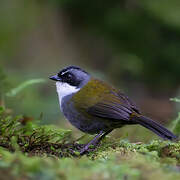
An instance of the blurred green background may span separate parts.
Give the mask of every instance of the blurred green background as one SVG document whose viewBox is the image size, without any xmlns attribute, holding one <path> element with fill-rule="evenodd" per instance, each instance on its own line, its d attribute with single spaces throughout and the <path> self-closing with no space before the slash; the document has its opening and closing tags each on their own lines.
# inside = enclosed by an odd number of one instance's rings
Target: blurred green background
<svg viewBox="0 0 180 180">
<path fill-rule="evenodd" d="M 179 109 L 175 104 L 168 100 L 172 97 L 178 97 L 180 92 L 180 0 L 147 0 L 143 1 L 133 0 L 114 0 L 110 1 L 106 0 L 91 1 L 85 0 L 33 0 L 29 1 L 25 0 L 0 0 L 0 86 L 1 104 L 5 104 L 14 114 L 20 114 L 37 119 L 41 116 L 41 123 L 46 124 L 58 124 L 63 127 L 68 128 L 73 128 L 63 117 L 59 110 L 58 101 L 54 83 L 47 78 L 55 73 L 65 66 L 72 65 L 80 66 L 96 76 L 107 81 L 117 87 L 130 96 L 142 110 L 142 112 L 165 125 L 169 125 L 176 116 Z M 5 94 L 25 81 L 36 78 L 42 78 L 47 81 L 29 86 L 15 96 L 8 98 Z M 137 133 L 137 137 L 133 137 L 134 132 L 139 132 L 138 127 L 131 127 L 121 131 L 127 132 L 132 140 L 143 140 L 142 134 Z M 152 138 L 152 134 L 142 128 L 140 128 L 140 132 L 147 133 L 147 139 Z M 115 136 L 117 132 L 119 138 L 119 131 L 116 131 Z"/>
</svg>

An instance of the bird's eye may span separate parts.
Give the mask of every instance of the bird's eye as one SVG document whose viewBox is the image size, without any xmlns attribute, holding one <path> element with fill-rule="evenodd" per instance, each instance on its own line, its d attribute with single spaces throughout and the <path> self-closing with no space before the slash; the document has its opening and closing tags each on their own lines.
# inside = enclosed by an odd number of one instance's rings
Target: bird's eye
<svg viewBox="0 0 180 180">
<path fill-rule="evenodd" d="M 72 83 L 73 79 L 73 75 L 71 73 L 67 73 L 63 75 L 63 78 L 65 82 Z"/>
<path fill-rule="evenodd" d="M 72 74 L 69 73 L 65 76 L 69 79 L 73 78 L 72 77 Z"/>
<path fill-rule="evenodd" d="M 58 73 L 58 75 L 61 80 L 61 82 L 67 83 L 72 86 L 78 86 L 79 82 L 75 76 L 75 75 L 69 72 L 62 72 Z"/>
<path fill-rule="evenodd" d="M 66 73 L 65 75 L 64 73 L 64 79 L 67 81 L 71 81 L 73 77 L 74 76 L 70 73 Z"/>
<path fill-rule="evenodd" d="M 62 74 L 63 73 L 59 73 L 58 76 L 65 80 L 70 79 L 72 78 L 72 74 L 68 73 Z"/>
</svg>

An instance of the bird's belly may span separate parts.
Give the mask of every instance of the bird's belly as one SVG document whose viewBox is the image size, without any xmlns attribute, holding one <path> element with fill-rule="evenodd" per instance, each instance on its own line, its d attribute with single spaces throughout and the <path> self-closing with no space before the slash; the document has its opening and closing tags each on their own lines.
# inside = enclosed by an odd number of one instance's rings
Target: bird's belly
<svg viewBox="0 0 180 180">
<path fill-rule="evenodd" d="M 100 118 L 86 117 L 78 112 L 73 106 L 71 103 L 66 103 L 68 102 L 64 103 L 61 106 L 61 110 L 66 118 L 68 119 L 71 124 L 80 130 L 86 133 L 92 134 L 96 134 L 100 132 L 101 131 L 105 131 L 105 132 L 111 128 L 107 122 L 102 121 L 102 119 Z"/>
<path fill-rule="evenodd" d="M 87 118 L 83 117 L 83 116 L 73 112 L 73 113 L 68 112 L 68 114 L 64 109 L 63 112 L 64 116 L 68 119 L 71 124 L 80 130 L 86 133 L 91 134 L 96 134 L 100 132 L 101 131 L 105 131 L 109 130 L 109 128 L 106 124 L 101 121 L 101 122 L 96 119 L 91 120 Z"/>
</svg>

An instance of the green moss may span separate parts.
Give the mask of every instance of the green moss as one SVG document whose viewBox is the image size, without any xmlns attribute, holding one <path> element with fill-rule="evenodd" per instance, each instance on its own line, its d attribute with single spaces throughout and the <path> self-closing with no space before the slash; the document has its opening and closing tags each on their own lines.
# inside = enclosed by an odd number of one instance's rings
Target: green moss
<svg viewBox="0 0 180 180">
<path fill-rule="evenodd" d="M 67 130 L 63 130 L 53 126 L 41 126 L 31 121 L 25 121 L 22 116 L 16 117 L 12 117 L 8 115 L 5 109 L 0 108 L 0 177 L 7 179 L 45 179 L 49 180 L 53 179 L 72 180 L 91 180 L 89 179 L 100 180 L 109 179 L 113 180 L 120 179 L 137 180 L 146 179 L 144 180 L 159 179 L 167 180 L 171 179 L 176 180 L 180 179 L 179 165 L 180 163 L 180 142 L 173 142 L 158 140 L 154 140 L 147 144 L 141 143 L 131 143 L 126 140 L 113 139 L 108 137 L 101 142 L 101 145 L 81 157 L 79 151 L 83 146 L 72 141 L 71 131 Z"/>
<path fill-rule="evenodd" d="M 178 113 L 178 117 L 173 121 L 173 127 L 172 128 L 174 133 L 178 135 L 180 135 L 180 113 Z"/>
<path fill-rule="evenodd" d="M 72 179 L 78 180 L 81 179 L 115 179 L 130 179 L 134 180 L 139 179 L 150 179 L 154 178 L 162 179 L 166 180 L 171 179 L 175 180 L 180 178 L 180 175 L 176 167 L 176 163 L 169 163 L 167 160 L 163 162 L 140 153 L 127 151 L 122 148 L 118 148 L 113 151 L 110 147 L 104 152 L 96 152 L 96 159 L 94 160 L 92 159 L 92 155 L 88 157 L 84 156 L 80 158 L 65 158 L 59 159 L 52 157 L 45 157 L 47 156 L 39 157 L 33 156 L 29 157 L 19 152 L 14 153 L 10 153 L 1 148 L 0 151 L 1 156 L 1 160 L 0 167 L 4 169 L 10 169 L 11 175 L 18 177 L 30 177 L 33 179 Z"/>
<path fill-rule="evenodd" d="M 14 117 L 9 116 L 6 112 L 6 110 L 1 107 L 0 110 L 0 146 L 6 148 L 10 151 L 21 150 L 22 152 L 26 152 L 32 154 L 37 154 L 41 155 L 45 153 L 50 154 L 54 154 L 58 155 L 60 154 L 62 150 L 66 150 L 66 147 L 65 142 L 67 143 L 68 139 L 70 139 L 71 134 L 71 130 L 64 130 L 52 125 L 46 126 L 48 125 L 38 125 L 30 121 L 25 122 L 25 117 L 20 116 Z"/>
</svg>

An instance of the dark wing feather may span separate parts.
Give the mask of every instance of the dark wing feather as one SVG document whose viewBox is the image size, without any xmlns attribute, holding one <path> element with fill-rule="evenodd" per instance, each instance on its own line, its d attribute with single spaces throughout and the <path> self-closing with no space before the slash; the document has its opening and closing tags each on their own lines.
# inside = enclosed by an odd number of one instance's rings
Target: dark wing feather
<svg viewBox="0 0 180 180">
<path fill-rule="evenodd" d="M 126 108 L 121 105 L 116 105 L 112 103 L 110 104 L 111 103 L 102 102 L 104 103 L 99 103 L 89 108 L 88 109 L 88 113 L 95 116 L 109 119 L 115 119 L 119 120 L 119 119 L 128 121 L 130 115 L 132 111 L 130 111 L 130 110 Z"/>
<path fill-rule="evenodd" d="M 139 111 L 135 105 L 123 94 L 118 92 L 118 93 L 114 92 L 111 92 L 111 96 L 109 99 L 109 96 L 100 102 L 93 106 L 88 108 L 88 113 L 95 116 L 110 119 L 119 120 L 130 121 L 130 117 L 133 112 L 135 112 L 139 113 Z"/>
<path fill-rule="evenodd" d="M 137 113 L 140 114 L 140 110 L 139 109 L 134 102 L 133 102 L 124 94 L 120 92 L 116 93 L 113 92 L 115 96 L 116 96 L 120 99 L 123 99 L 124 100 L 124 104 L 126 104 L 133 110 Z"/>
</svg>

